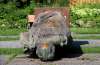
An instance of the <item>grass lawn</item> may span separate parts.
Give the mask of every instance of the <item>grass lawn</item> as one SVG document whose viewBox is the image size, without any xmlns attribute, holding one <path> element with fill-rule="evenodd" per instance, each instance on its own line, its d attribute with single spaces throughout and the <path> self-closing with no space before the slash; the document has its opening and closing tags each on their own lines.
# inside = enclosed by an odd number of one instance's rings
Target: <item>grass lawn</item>
<svg viewBox="0 0 100 65">
<path fill-rule="evenodd" d="M 74 38 L 72 39 L 100 39 L 100 36 L 91 36 L 93 35 L 89 36 L 80 36 L 76 34 L 76 35 L 71 36 Z"/>
<path fill-rule="evenodd" d="M 80 47 L 77 47 L 73 46 L 67 49 L 69 50 L 66 50 L 74 53 L 81 53 L 79 52 L 86 53 L 100 53 L 100 47 L 94 47 L 88 46 L 90 47 L 84 47 L 84 45 L 81 46 L 80 44 Z"/>
<path fill-rule="evenodd" d="M 26 29 L 5 29 L 1 30 L 0 28 L 0 35 L 3 36 L 7 36 L 14 35 L 18 35 L 22 32 L 27 31 Z"/>
<path fill-rule="evenodd" d="M 0 55 L 5 54 L 7 55 L 12 54 L 21 54 L 23 52 L 22 49 L 23 48 L 0 48 Z"/>
<path fill-rule="evenodd" d="M 79 52 L 79 50 L 82 50 L 83 53 L 100 53 L 100 47 L 88 47 L 80 46 L 80 48 L 78 47 L 73 46 L 67 49 L 73 52 L 74 51 L 75 52 Z M 23 49 L 21 48 L 0 48 L 0 55 L 13 55 L 14 56 L 19 54 L 23 54 Z"/>
<path fill-rule="evenodd" d="M 7 60 L 6 59 L 6 64 L 7 64 L 14 58 L 19 54 L 22 54 L 23 53 L 22 49 L 23 50 L 22 48 L 0 48 L 0 55 L 4 55 Z M 76 47 L 72 47 L 69 49 L 67 50 L 72 51 L 75 53 L 80 53 L 80 49 L 83 54 L 86 53 L 100 53 L 100 47 L 89 47 L 85 48 L 87 47 L 81 47 L 80 45 L 80 48 Z"/>
<path fill-rule="evenodd" d="M 19 37 L 12 38 L 6 37 L 4 38 L 0 38 L 0 41 L 12 41 L 19 40 Z"/>
<path fill-rule="evenodd" d="M 75 39 L 100 39 L 100 36 L 92 36 L 92 34 L 100 34 L 100 29 L 98 28 L 71 28 L 71 32 L 76 33 L 76 34 L 75 36 L 74 33 L 72 37 Z M 22 31 L 23 32 L 27 31 L 27 29 L 8 29 L 4 30 L 0 30 L 0 35 L 3 36 L 18 36 L 13 38 L 11 37 L 0 37 L 0 41 L 6 41 L 19 40 L 19 35 Z M 76 35 L 79 34 L 91 34 L 91 36 L 82 36 Z"/>
<path fill-rule="evenodd" d="M 100 28 L 71 28 L 71 32 L 81 34 L 100 34 Z"/>
<path fill-rule="evenodd" d="M 87 48 L 82 48 L 83 53 L 100 53 L 100 47 L 89 47 Z"/>
<path fill-rule="evenodd" d="M 24 32 L 28 30 L 26 29 L 2 29 L 4 30 L 0 30 L 0 36 L 9 36 L 7 37 L 0 37 L 0 41 L 10 41 L 15 40 L 19 40 L 19 36 L 21 32 Z M 15 37 L 8 37 L 10 36 L 17 36 Z"/>
<path fill-rule="evenodd" d="M 100 34 L 100 29 L 98 28 L 71 28 L 71 32 L 77 33 L 80 34 Z M 7 36 L 12 35 L 18 35 L 22 32 L 27 31 L 27 29 L 7 29 L 1 30 L 0 28 L 0 35 L 6 36 L 9 35 Z"/>
<path fill-rule="evenodd" d="M 73 37 L 72 35 L 73 39 L 100 39 L 100 36 L 83 36 L 73 35 Z M 12 38 L 6 37 L 4 38 L 0 38 L 0 41 L 14 41 L 19 40 L 19 35 L 18 37 Z"/>
<path fill-rule="evenodd" d="M 2 55 L 6 58 L 3 58 L 7 60 L 5 61 L 7 65 L 13 58 L 15 58 L 18 54 L 22 54 L 23 52 L 21 48 L 0 48 L 0 55 Z"/>
</svg>

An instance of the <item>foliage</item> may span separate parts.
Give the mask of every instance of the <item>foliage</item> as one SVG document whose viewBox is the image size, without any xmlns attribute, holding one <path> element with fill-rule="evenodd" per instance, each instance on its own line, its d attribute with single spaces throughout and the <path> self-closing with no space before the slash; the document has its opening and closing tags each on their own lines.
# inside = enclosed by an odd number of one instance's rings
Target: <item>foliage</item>
<svg viewBox="0 0 100 65">
<path fill-rule="evenodd" d="M 51 5 L 58 7 L 64 7 L 68 6 L 69 0 L 57 0 Z"/>
<path fill-rule="evenodd" d="M 94 17 L 100 16 L 100 9 L 92 8 L 94 9 L 86 8 L 80 8 L 82 9 L 76 8 L 71 8 L 72 13 L 73 13 L 79 17 L 77 17 L 78 19 L 81 18 Z"/>
<path fill-rule="evenodd" d="M 31 13 L 32 11 L 33 13 L 34 6 L 34 2 L 32 1 L 30 5 L 30 6 L 25 7 L 20 9 L 18 8 L 16 8 L 15 4 L 11 2 L 10 2 L 6 4 L 0 4 L 1 8 L 0 6 L 0 28 L 3 29 L 8 29 L 11 28 L 9 29 L 16 28 L 20 28 L 18 29 L 22 28 L 26 28 L 27 26 L 27 18 L 26 20 L 27 15 Z"/>
<path fill-rule="evenodd" d="M 89 4 L 83 3 L 85 4 L 80 4 L 74 7 L 81 8 L 87 8 L 94 9 L 92 8 L 100 9 L 100 3 L 87 3 Z"/>
<path fill-rule="evenodd" d="M 27 19 L 26 18 L 28 14 L 33 14 L 34 11 L 33 10 L 35 6 L 36 8 L 37 4 L 35 4 L 34 0 L 0 0 L 1 4 L 0 2 L 0 29 L 11 29 L 15 28 L 19 29 L 22 28 L 26 28 L 27 26 Z M 64 0 L 62 1 L 58 0 L 53 3 L 52 4 L 53 0 L 50 0 L 50 2 L 47 0 L 46 2 L 46 0 L 42 2 L 42 6 L 46 6 L 45 5 L 49 6 L 53 5 L 51 6 L 56 6 L 54 5 L 55 3 L 60 5 L 57 6 L 66 6 L 67 4 L 65 3 L 69 1 L 68 0 Z M 23 5 L 21 8 L 17 7 L 16 6 L 16 2 L 24 2 L 22 3 Z M 8 2 L 5 4 L 4 1 Z M 47 1 L 49 4 L 46 4 Z M 28 3 L 30 4 L 27 4 Z"/>
<path fill-rule="evenodd" d="M 16 7 L 21 8 L 27 6 L 31 5 L 30 4 L 30 0 L 17 0 L 15 1 Z"/>
<path fill-rule="evenodd" d="M 44 7 L 64 7 L 68 6 L 69 0 L 39 0 L 39 2 L 35 4 L 37 5 L 35 6 Z"/>
<path fill-rule="evenodd" d="M 75 27 L 100 27 L 99 25 L 100 25 L 100 8 L 98 7 L 99 5 L 95 5 L 96 4 L 88 5 L 88 6 L 85 6 L 83 7 L 81 4 L 80 6 L 76 6 L 76 7 L 71 7 L 71 20 L 72 20 L 72 26 L 75 26 Z M 90 6 L 91 6 L 91 7 Z M 93 6 L 93 7 L 92 6 Z M 95 7 L 96 6 L 96 7 Z M 90 8 L 89 8 L 90 7 Z M 76 25 L 76 26 L 75 25 Z"/>
</svg>

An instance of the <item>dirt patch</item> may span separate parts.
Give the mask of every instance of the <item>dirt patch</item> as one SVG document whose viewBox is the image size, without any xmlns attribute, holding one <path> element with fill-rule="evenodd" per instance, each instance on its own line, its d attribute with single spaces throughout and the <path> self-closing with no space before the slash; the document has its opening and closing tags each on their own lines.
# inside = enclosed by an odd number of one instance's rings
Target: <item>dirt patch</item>
<svg viewBox="0 0 100 65">
<path fill-rule="evenodd" d="M 8 65 L 67 65 L 65 64 L 70 65 L 100 65 L 100 54 L 83 54 L 83 55 L 79 57 L 69 58 L 63 58 L 59 60 L 53 61 L 44 62 L 40 61 L 38 58 L 32 59 L 34 58 L 30 58 L 26 55 L 18 55 L 15 59 L 11 61 Z M 83 60 L 83 58 L 84 58 L 84 59 Z"/>
</svg>

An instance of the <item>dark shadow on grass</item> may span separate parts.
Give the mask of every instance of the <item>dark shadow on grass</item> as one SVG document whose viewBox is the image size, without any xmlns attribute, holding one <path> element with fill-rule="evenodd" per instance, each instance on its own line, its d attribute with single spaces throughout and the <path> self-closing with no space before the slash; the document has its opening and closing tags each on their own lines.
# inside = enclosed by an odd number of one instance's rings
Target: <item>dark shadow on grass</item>
<svg viewBox="0 0 100 65">
<path fill-rule="evenodd" d="M 73 58 L 81 56 L 83 53 L 83 52 L 80 45 L 83 45 L 88 44 L 88 41 L 75 41 L 71 44 L 73 45 L 67 45 L 62 47 L 58 45 L 54 46 L 56 47 L 55 51 L 55 55 L 54 59 L 50 60 L 48 60 L 48 62 L 57 61 L 62 59 L 63 58 Z M 36 50 L 33 52 L 32 50 L 33 54 L 28 57 L 31 58 L 38 59 L 38 58 L 35 52 Z M 46 62 L 47 62 L 47 61 L 46 60 Z"/>
<path fill-rule="evenodd" d="M 75 41 L 71 44 L 73 45 L 67 45 L 62 47 L 58 46 L 56 46 L 55 58 L 51 61 L 56 61 L 61 59 L 64 58 L 73 58 L 81 56 L 83 53 L 83 52 L 80 45 L 88 44 L 88 41 Z"/>
</svg>

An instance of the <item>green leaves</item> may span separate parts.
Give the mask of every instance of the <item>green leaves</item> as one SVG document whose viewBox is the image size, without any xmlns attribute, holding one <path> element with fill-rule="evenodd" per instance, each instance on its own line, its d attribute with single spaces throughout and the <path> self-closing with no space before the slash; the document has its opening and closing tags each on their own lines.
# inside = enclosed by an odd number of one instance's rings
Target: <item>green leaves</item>
<svg viewBox="0 0 100 65">
<path fill-rule="evenodd" d="M 0 4 L 0 29 L 7 29 L 12 28 L 10 29 L 15 28 L 26 28 L 27 26 L 27 18 L 26 18 L 29 13 L 30 15 L 31 11 L 33 13 L 34 6 L 34 2 L 32 1 L 30 6 L 28 6 L 24 8 L 18 9 L 20 8 L 16 8 L 15 3 L 9 2 L 11 3 L 4 4 Z"/>
<path fill-rule="evenodd" d="M 97 8 L 92 9 L 88 8 L 82 8 L 80 9 L 76 8 L 72 8 L 71 11 L 73 14 L 74 15 L 75 13 L 78 17 L 79 15 L 79 18 L 83 18 L 86 17 L 84 18 L 91 17 L 95 17 L 100 16 L 100 9 L 95 9 Z"/>
<path fill-rule="evenodd" d="M 84 5 L 83 7 L 82 5 L 79 5 L 75 7 L 71 7 L 71 20 L 72 20 L 72 26 L 74 27 L 75 25 L 76 27 L 99 27 L 100 25 L 99 23 L 100 23 L 100 8 L 98 8 L 96 4 L 91 4 L 91 5 Z M 85 23 L 80 25 L 80 23 L 79 22 Z M 98 5 L 99 6 L 100 4 Z M 90 6 L 91 6 L 91 7 Z M 93 7 L 92 6 L 93 6 Z M 89 8 L 90 7 L 90 8 Z M 99 21 L 99 22 L 98 21 Z M 74 24 L 74 25 L 73 24 Z M 95 24 L 95 25 L 94 25 Z"/>
</svg>

